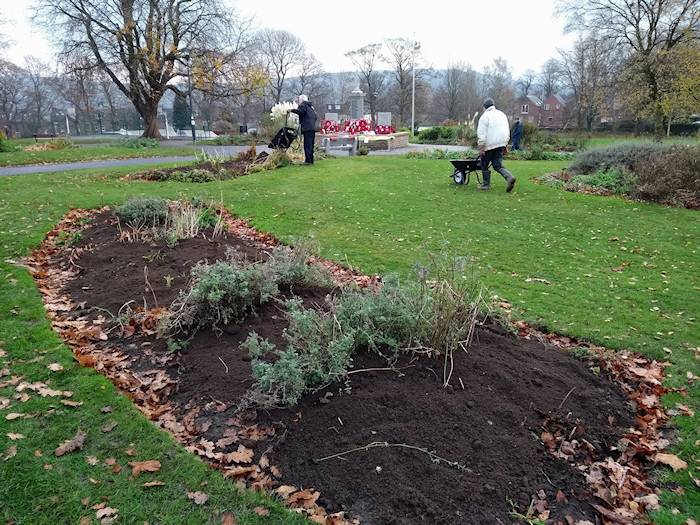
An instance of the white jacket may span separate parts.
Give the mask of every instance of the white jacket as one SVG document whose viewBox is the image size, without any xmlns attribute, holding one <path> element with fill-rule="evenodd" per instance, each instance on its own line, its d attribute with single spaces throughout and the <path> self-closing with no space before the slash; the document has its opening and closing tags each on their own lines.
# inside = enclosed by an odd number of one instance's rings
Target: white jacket
<svg viewBox="0 0 700 525">
<path fill-rule="evenodd" d="M 485 110 L 479 120 L 477 129 L 478 145 L 480 151 L 488 151 L 496 148 L 508 146 L 510 138 L 510 128 L 506 114 L 492 106 Z"/>
</svg>

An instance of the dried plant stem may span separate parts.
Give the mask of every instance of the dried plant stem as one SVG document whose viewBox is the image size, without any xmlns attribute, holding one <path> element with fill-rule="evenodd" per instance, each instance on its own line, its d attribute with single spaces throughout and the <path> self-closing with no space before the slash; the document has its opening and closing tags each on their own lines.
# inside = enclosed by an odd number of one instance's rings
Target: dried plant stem
<svg viewBox="0 0 700 525">
<path fill-rule="evenodd" d="M 566 395 L 558 407 L 557 410 L 561 409 L 566 400 L 569 396 L 575 389 L 576 387 L 574 386 Z"/>
<path fill-rule="evenodd" d="M 403 367 L 381 367 L 377 368 L 357 369 L 351 370 L 346 373 L 348 375 L 356 373 L 376 371 L 397 371 L 412 367 L 415 365 L 408 365 Z M 342 375 L 340 374 L 332 374 L 335 375 Z"/>
<path fill-rule="evenodd" d="M 228 367 L 221 357 L 218 357 L 218 358 L 224 366 L 225 368 L 225 372 L 227 373 L 229 372 L 229 368 Z"/>
<path fill-rule="evenodd" d="M 419 451 L 429 456 L 432 462 L 438 464 L 443 463 L 447 465 L 470 473 L 472 471 L 465 465 L 455 461 L 451 461 L 439 456 L 433 451 L 428 450 L 428 449 L 406 444 L 399 443 L 379 442 L 373 442 L 361 447 L 355 448 L 342 452 L 321 458 L 313 459 L 316 463 L 335 458 L 341 458 L 346 455 L 357 452 L 364 451 L 374 448 L 387 448 L 391 447 L 402 448 Z"/>
<path fill-rule="evenodd" d="M 144 276 L 145 282 L 147 286 L 150 290 L 153 296 L 156 309 L 158 306 L 158 304 L 155 292 L 151 284 L 148 279 L 148 266 L 144 266 Z"/>
</svg>

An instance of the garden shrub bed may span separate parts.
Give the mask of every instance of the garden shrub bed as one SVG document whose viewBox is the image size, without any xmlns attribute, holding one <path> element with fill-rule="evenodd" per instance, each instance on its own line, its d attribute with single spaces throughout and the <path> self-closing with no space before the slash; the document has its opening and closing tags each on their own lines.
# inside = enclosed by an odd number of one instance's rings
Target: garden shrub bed
<svg viewBox="0 0 700 525">
<path fill-rule="evenodd" d="M 523 516 L 559 524 L 598 520 L 601 513 L 638 521 L 645 509 L 655 508 L 656 495 L 647 485 L 646 469 L 658 441 L 657 418 L 630 434 L 636 418 L 630 404 L 648 409 L 649 395 L 659 389 L 660 366 L 638 356 L 617 357 L 603 349 L 584 348 L 589 363 L 574 358 L 560 347 L 579 347 L 574 341 L 537 334 L 522 323 L 511 326 L 486 318 L 477 324 L 472 345 L 455 352 L 450 385 L 442 386 L 444 361 L 418 349 L 403 352 L 390 366 L 378 352 L 361 349 L 354 353 L 351 371 L 316 392 L 304 395 L 295 407 L 240 410 L 241 399 L 254 383 L 251 355 L 240 345 L 252 332 L 282 346 L 288 326 L 283 299 L 296 296 L 309 308 L 323 313 L 328 296 L 349 286 L 378 286 L 377 278 L 355 274 L 327 261 L 317 261 L 330 271 L 336 284 L 330 288 L 311 284 L 279 288 L 279 296 L 260 305 L 255 314 L 218 323 L 216 329 L 200 329 L 181 346 L 163 332 L 161 320 L 188 288 L 194 264 L 226 260 L 232 249 L 245 260 L 265 262 L 278 245 L 274 239 L 221 212 L 229 228 L 218 237 L 209 230 L 171 246 L 151 236 L 125 236 L 111 208 L 94 213 L 75 210 L 54 229 L 31 262 L 54 324 L 72 346 L 79 363 L 99 369 L 131 397 L 143 413 L 225 476 L 273 492 L 320 523 L 399 523 L 403 524 L 506 523 Z M 602 507 L 597 497 L 612 489 L 617 493 L 616 505 Z M 618 364 L 627 360 L 643 371 L 635 376 Z M 56 246 L 59 232 L 76 241 L 67 246 Z M 618 468 L 626 471 L 625 479 L 617 479 Z M 79 226 L 88 217 L 88 227 Z"/>
</svg>

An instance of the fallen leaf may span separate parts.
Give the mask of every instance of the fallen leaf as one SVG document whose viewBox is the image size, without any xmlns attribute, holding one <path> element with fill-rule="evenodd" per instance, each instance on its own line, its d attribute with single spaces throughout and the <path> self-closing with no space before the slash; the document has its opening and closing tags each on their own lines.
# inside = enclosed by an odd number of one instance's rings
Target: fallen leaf
<svg viewBox="0 0 700 525">
<path fill-rule="evenodd" d="M 100 463 L 99 459 L 94 456 L 88 456 L 84 459 L 86 459 L 86 462 L 92 466 L 95 466 L 99 464 Z"/>
<path fill-rule="evenodd" d="M 148 482 L 143 484 L 144 487 L 159 486 L 165 486 L 166 484 L 165 482 L 159 481 L 151 481 L 153 482 Z"/>
<path fill-rule="evenodd" d="M 97 519 L 102 519 L 103 517 L 110 516 L 114 515 L 118 513 L 118 509 L 107 507 L 106 507 L 97 511 L 96 515 Z"/>
<path fill-rule="evenodd" d="M 48 364 L 47 368 L 52 371 L 55 372 L 64 372 L 67 370 L 61 364 L 57 363 L 53 363 L 49 365 Z"/>
<path fill-rule="evenodd" d="M 645 511 L 653 510 L 657 510 L 660 508 L 659 499 L 656 494 L 649 494 L 641 497 L 635 498 L 635 502 L 643 504 Z"/>
<path fill-rule="evenodd" d="M 61 444 L 55 451 L 55 455 L 58 457 L 70 452 L 83 448 L 85 439 L 87 434 L 79 429 L 76 434 L 73 438 Z"/>
<path fill-rule="evenodd" d="M 681 470 L 687 469 L 688 467 L 687 463 L 676 456 L 676 455 L 664 453 L 657 453 L 654 458 L 654 462 L 666 464 L 672 468 L 674 472 Z"/>
<path fill-rule="evenodd" d="M 101 428 L 101 430 L 103 433 L 107 433 L 114 429 L 118 424 L 118 422 L 113 422 Z"/>
<path fill-rule="evenodd" d="M 135 476 L 142 472 L 155 472 L 161 469 L 161 463 L 156 460 L 147 460 L 149 461 L 137 462 L 129 462 L 128 465 L 132 467 L 132 475 Z"/>
<path fill-rule="evenodd" d="M 313 508 L 316 502 L 320 495 L 320 493 L 316 491 L 312 491 L 311 489 L 307 489 L 295 493 L 288 498 L 288 503 L 292 506 L 307 508 Z"/>
<path fill-rule="evenodd" d="M 67 406 L 73 407 L 77 407 L 83 405 L 84 402 L 82 400 L 77 402 L 64 399 L 61 399 L 61 403 Z"/>
<path fill-rule="evenodd" d="M 682 404 L 678 403 L 676 403 L 676 407 L 680 410 L 681 414 L 685 415 L 689 415 L 691 418 L 695 416 L 695 412 L 693 410 L 686 406 Z"/>
<path fill-rule="evenodd" d="M 92 518 L 88 516 L 83 516 L 80 520 L 79 525 L 91 525 L 92 522 Z"/>
<path fill-rule="evenodd" d="M 262 507 L 255 507 L 253 510 L 254 512 L 260 516 L 268 516 L 270 513 L 271 512 L 267 509 Z"/>
<path fill-rule="evenodd" d="M 8 433 L 6 434 L 11 440 L 15 440 L 22 439 L 25 437 L 23 434 L 15 433 Z"/>
<path fill-rule="evenodd" d="M 7 460 L 13 457 L 17 454 L 17 447 L 14 445 L 9 447 L 7 451 L 5 453 L 5 458 L 3 459 Z"/>
<path fill-rule="evenodd" d="M 196 492 L 188 492 L 187 494 L 188 498 L 193 500 L 197 505 L 202 505 L 206 503 L 208 499 L 208 495 L 202 492 L 198 491 Z"/>
<path fill-rule="evenodd" d="M 695 477 L 691 474 L 690 473 L 690 477 L 697 487 L 698 486 L 700 489 L 700 479 L 699 479 Z"/>
<path fill-rule="evenodd" d="M 254 455 L 254 451 L 242 445 L 239 445 L 238 449 L 234 452 L 227 455 L 227 459 L 232 462 L 239 463 L 250 463 L 253 459 Z"/>
<path fill-rule="evenodd" d="M 283 485 L 281 486 L 275 490 L 276 493 L 284 499 L 288 499 L 289 495 L 297 491 L 298 490 L 296 487 L 288 485 Z"/>
<path fill-rule="evenodd" d="M 222 525 L 237 525 L 237 523 L 232 514 L 228 513 L 223 515 L 223 520 Z"/>
</svg>

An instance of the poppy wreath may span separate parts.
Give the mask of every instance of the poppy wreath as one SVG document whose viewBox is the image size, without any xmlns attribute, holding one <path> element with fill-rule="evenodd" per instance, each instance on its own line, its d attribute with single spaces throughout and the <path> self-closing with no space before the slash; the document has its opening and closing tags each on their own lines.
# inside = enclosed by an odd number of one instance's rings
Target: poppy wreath
<svg viewBox="0 0 700 525">
<path fill-rule="evenodd" d="M 376 134 L 387 134 L 394 133 L 396 132 L 393 126 L 391 125 L 377 125 L 374 130 Z"/>
<path fill-rule="evenodd" d="M 320 131 L 321 134 L 329 134 L 338 133 L 340 130 L 340 126 L 337 122 L 333 120 L 327 119 L 322 123 Z"/>
<path fill-rule="evenodd" d="M 366 120 L 355 120 L 353 121 L 349 121 L 345 124 L 344 128 L 344 132 L 353 134 L 358 133 L 365 133 L 371 131 L 371 124 Z"/>
</svg>

